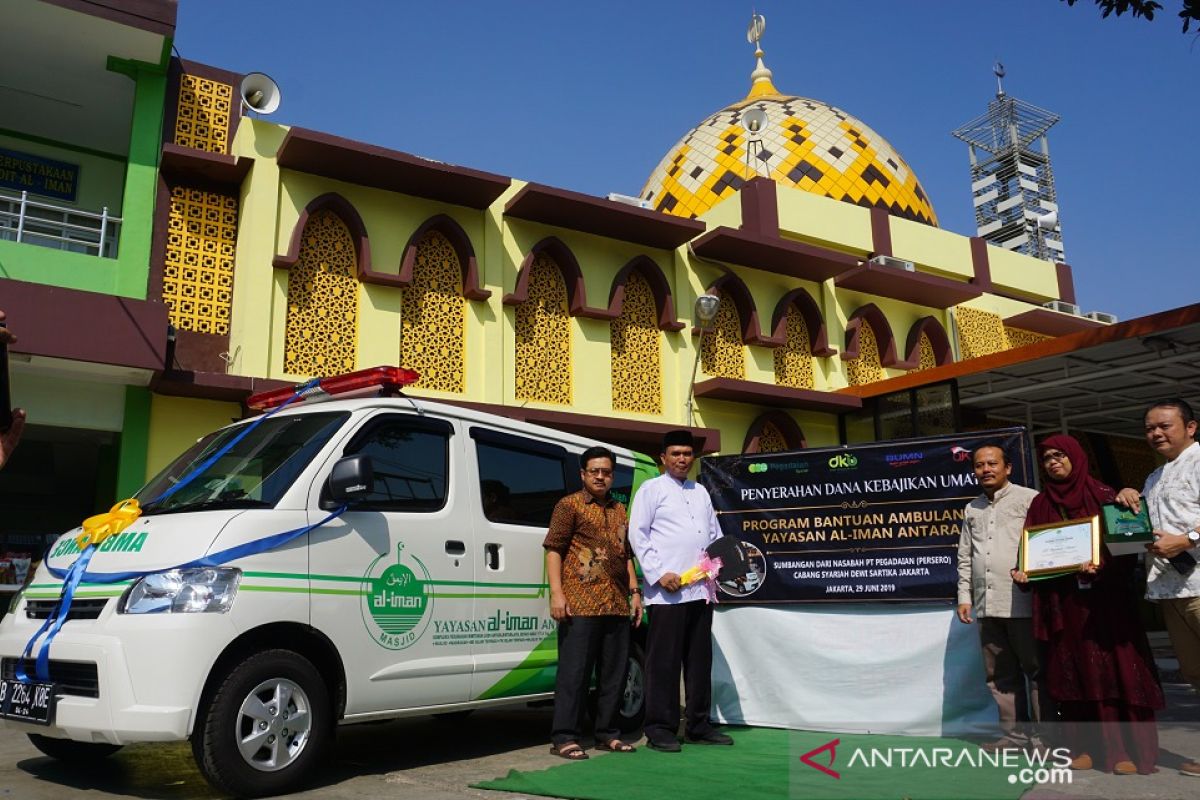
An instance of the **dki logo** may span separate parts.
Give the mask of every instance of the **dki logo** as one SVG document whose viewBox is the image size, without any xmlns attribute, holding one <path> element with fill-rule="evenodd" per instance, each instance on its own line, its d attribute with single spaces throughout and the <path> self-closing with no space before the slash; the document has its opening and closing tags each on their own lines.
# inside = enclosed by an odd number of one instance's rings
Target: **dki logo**
<svg viewBox="0 0 1200 800">
<path fill-rule="evenodd" d="M 412 568 L 400 562 L 405 544 L 401 543 L 396 547 L 396 562 L 388 564 L 386 553 L 373 561 L 364 575 L 361 596 L 363 622 L 374 641 L 382 647 L 393 650 L 401 650 L 413 645 L 423 634 L 428 626 L 434 599 L 429 590 L 430 576 L 424 564 L 413 555 L 409 558 L 421 574 L 420 578 Z"/>
<path fill-rule="evenodd" d="M 857 457 L 848 453 L 833 455 L 828 461 L 828 466 L 832 469 L 853 469 L 857 467 L 858 463 Z"/>
</svg>

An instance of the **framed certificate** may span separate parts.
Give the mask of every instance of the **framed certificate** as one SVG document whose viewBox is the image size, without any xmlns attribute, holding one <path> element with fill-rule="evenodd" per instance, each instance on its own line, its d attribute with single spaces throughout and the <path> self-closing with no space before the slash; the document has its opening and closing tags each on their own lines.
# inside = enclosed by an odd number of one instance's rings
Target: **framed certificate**
<svg viewBox="0 0 1200 800">
<path fill-rule="evenodd" d="M 1100 564 L 1100 526 L 1099 515 L 1030 527 L 1023 530 L 1020 552 L 1020 569 L 1031 578 L 1048 575 L 1074 572 L 1090 562 Z"/>
</svg>

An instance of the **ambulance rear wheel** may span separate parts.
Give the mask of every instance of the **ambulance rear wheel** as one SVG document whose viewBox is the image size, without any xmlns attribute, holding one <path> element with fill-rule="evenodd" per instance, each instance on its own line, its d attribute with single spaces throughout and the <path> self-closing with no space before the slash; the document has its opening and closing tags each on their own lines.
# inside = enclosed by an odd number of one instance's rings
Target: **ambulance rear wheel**
<svg viewBox="0 0 1200 800">
<path fill-rule="evenodd" d="M 302 785 L 322 759 L 333 737 L 333 723 L 328 689 L 314 665 L 299 653 L 278 649 L 253 654 L 234 666 L 219 683 L 200 711 L 192 738 L 193 755 L 204 777 L 217 788 L 235 796 L 256 797 L 287 793 Z"/>
<path fill-rule="evenodd" d="M 83 742 L 66 739 L 53 738 L 37 734 L 26 734 L 32 745 L 45 755 L 58 760 L 86 764 L 98 762 L 114 754 L 121 749 L 122 745 Z"/>
<path fill-rule="evenodd" d="M 645 715 L 645 656 L 642 648 L 637 642 L 630 642 L 626 676 L 622 688 L 622 695 L 618 711 L 617 725 L 623 733 L 631 733 L 641 728 Z"/>
</svg>

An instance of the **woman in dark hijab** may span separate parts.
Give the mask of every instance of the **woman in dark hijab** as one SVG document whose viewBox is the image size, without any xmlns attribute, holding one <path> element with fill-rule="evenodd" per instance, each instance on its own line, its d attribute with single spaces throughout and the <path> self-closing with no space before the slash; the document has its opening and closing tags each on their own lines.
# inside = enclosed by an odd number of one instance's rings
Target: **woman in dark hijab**
<svg viewBox="0 0 1200 800">
<path fill-rule="evenodd" d="M 1095 768 L 1117 774 L 1153 774 L 1159 749 L 1154 712 L 1165 704 L 1153 658 L 1131 589 L 1137 555 L 1113 557 L 1102 544 L 1100 563 L 1087 565 L 1076 574 L 1033 582 L 1033 628 L 1036 637 L 1044 644 L 1046 681 L 1050 694 L 1058 704 L 1064 724 L 1065 744 L 1071 748 L 1074 769 Z M 1116 495 L 1112 489 L 1089 475 L 1089 460 L 1078 442 L 1068 435 L 1052 435 L 1036 448 L 1046 475 L 1042 491 L 1033 499 L 1026 520 L 1026 527 L 1094 516 Z M 1027 577 L 1018 572 L 1014 578 L 1023 583 Z"/>
</svg>

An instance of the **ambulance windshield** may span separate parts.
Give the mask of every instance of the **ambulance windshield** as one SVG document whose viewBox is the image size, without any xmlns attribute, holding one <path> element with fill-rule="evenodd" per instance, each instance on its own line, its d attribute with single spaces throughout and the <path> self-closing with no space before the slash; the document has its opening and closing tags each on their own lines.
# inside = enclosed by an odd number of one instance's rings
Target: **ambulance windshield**
<svg viewBox="0 0 1200 800">
<path fill-rule="evenodd" d="M 135 496 L 147 515 L 221 508 L 272 508 L 299 474 L 350 415 L 345 412 L 327 412 L 273 417 L 265 420 L 178 490 L 163 500 L 163 495 L 240 434 L 250 422 L 220 430 L 201 439 L 160 473 Z"/>
</svg>

